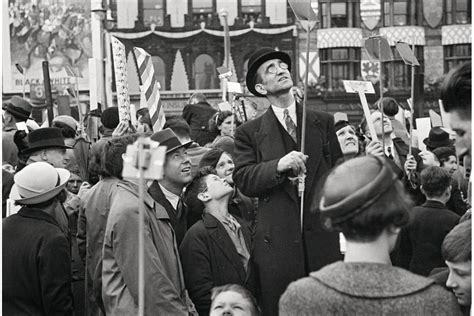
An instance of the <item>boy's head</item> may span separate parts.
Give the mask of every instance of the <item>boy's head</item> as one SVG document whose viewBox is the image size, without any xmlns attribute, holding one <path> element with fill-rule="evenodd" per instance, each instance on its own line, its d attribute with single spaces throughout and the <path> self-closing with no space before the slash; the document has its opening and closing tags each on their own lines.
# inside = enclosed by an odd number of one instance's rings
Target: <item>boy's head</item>
<svg viewBox="0 0 474 316">
<path fill-rule="evenodd" d="M 449 172 L 440 167 L 436 166 L 432 166 L 425 169 L 421 172 L 421 189 L 423 193 L 427 199 L 431 199 L 435 198 L 437 199 L 442 198 L 448 200 L 450 196 L 451 190 L 451 177 Z"/>
<path fill-rule="evenodd" d="M 472 220 L 467 220 L 455 226 L 446 236 L 441 247 L 443 257 L 449 269 L 449 274 L 446 286 L 454 292 L 460 305 L 465 306 L 471 306 L 471 230 Z"/>
</svg>

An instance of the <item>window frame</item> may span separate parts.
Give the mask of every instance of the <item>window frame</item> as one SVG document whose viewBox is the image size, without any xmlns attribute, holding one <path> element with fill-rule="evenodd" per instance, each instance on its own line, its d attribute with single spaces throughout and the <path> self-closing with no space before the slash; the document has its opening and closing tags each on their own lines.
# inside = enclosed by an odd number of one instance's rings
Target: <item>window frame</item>
<svg viewBox="0 0 474 316">
<path fill-rule="evenodd" d="M 361 74 L 360 68 L 361 56 L 361 48 L 355 47 L 334 47 L 330 48 L 319 49 L 320 59 L 320 76 L 325 76 L 325 88 L 329 91 L 345 91 L 341 80 L 356 80 Z M 347 54 L 347 58 L 334 58 L 336 51 L 341 51 L 346 50 Z M 336 72 L 340 72 L 342 69 L 342 74 Z"/>
</svg>

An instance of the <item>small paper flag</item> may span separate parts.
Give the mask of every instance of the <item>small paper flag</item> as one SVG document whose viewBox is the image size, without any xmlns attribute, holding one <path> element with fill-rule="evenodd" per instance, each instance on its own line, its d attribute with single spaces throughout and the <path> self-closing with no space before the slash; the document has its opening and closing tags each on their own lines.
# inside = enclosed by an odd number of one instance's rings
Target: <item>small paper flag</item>
<svg viewBox="0 0 474 316">
<path fill-rule="evenodd" d="M 396 48 L 405 63 L 406 64 L 412 66 L 418 66 L 420 65 L 416 57 L 408 44 L 409 43 L 401 42 L 397 42 L 396 44 Z"/>
<path fill-rule="evenodd" d="M 365 39 L 364 43 L 364 47 L 369 55 L 370 59 L 377 61 L 381 60 L 382 61 L 389 61 L 393 59 L 390 47 L 386 38 L 379 36 L 375 36 L 377 37 L 372 37 Z"/>
</svg>

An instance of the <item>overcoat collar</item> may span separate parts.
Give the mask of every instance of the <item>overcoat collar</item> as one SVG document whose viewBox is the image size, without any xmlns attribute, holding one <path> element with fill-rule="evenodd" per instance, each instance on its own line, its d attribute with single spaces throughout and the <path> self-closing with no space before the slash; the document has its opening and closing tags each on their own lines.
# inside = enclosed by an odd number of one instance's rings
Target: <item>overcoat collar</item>
<svg viewBox="0 0 474 316">
<path fill-rule="evenodd" d="M 262 123 L 259 130 L 255 135 L 259 148 L 265 160 L 279 159 L 287 154 L 281 134 L 279 132 L 279 122 L 271 107 L 262 115 Z M 312 187 L 317 168 L 323 155 L 323 145 L 321 141 L 323 137 L 321 130 L 320 120 L 315 112 L 311 111 L 307 111 L 306 125 L 305 153 L 310 157 L 307 162 L 306 168 L 312 171 L 307 174 L 306 181 L 306 187 L 307 189 Z M 302 104 L 296 103 L 297 125 L 298 150 L 300 150 L 302 123 Z M 292 185 L 286 185 L 285 189 L 292 198 L 298 201 L 297 194 Z"/>
<path fill-rule="evenodd" d="M 444 203 L 437 201 L 432 200 L 428 200 L 421 206 L 424 207 L 431 208 L 442 209 L 446 209 L 446 205 Z"/>
<path fill-rule="evenodd" d="M 57 221 L 51 216 L 45 212 L 44 213 L 41 209 L 28 207 L 23 207 L 19 210 L 18 215 L 19 215 L 26 218 L 30 218 L 34 219 L 41 220 L 48 222 L 56 226 L 61 229 Z"/>
<path fill-rule="evenodd" d="M 156 217 L 159 219 L 169 219 L 169 215 L 163 207 L 159 207 L 153 199 L 148 192 L 145 191 L 144 198 L 144 202 L 146 206 L 155 211 Z M 139 198 L 138 193 L 138 184 L 125 180 L 118 182 L 118 186 L 128 191 L 132 194 L 138 198 Z"/>
<path fill-rule="evenodd" d="M 316 272 L 309 275 L 327 286 L 341 293 L 357 297 L 374 298 L 388 298 L 402 296 L 420 291 L 430 286 L 435 281 L 430 279 L 419 276 L 397 267 L 394 267 L 388 264 L 377 263 L 355 262 L 350 263 L 336 262 Z"/>
<path fill-rule="evenodd" d="M 210 235 L 227 258 L 233 265 L 238 272 L 239 275 L 242 280 L 246 281 L 248 277 L 248 273 L 244 269 L 241 258 L 237 252 L 235 246 L 223 225 L 219 220 L 212 215 L 208 213 L 204 213 L 202 219 L 204 223 L 205 228 L 208 230 Z M 248 251 L 251 252 L 249 236 L 242 231 L 245 241 Z M 244 228 L 240 221 L 239 222 L 241 224 L 241 228 L 243 231 Z"/>
</svg>

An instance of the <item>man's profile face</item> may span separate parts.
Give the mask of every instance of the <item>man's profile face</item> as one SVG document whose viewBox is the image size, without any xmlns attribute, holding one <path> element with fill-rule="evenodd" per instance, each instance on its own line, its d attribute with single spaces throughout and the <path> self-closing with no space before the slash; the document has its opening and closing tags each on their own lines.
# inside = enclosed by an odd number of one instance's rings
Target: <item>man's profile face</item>
<svg viewBox="0 0 474 316">
<path fill-rule="evenodd" d="M 279 59 L 272 59 L 265 62 L 258 68 L 257 72 L 257 76 L 260 78 L 261 82 L 256 84 L 256 89 L 258 93 L 265 94 L 269 94 L 273 95 L 282 92 L 289 91 L 293 85 L 293 81 L 290 73 L 288 69 L 288 65 Z"/>
<path fill-rule="evenodd" d="M 450 124 L 451 129 L 455 131 L 456 135 L 456 140 L 455 144 L 457 153 L 464 153 L 467 149 L 469 156 L 471 153 L 471 117 L 463 117 L 459 111 L 455 110 L 447 113 L 448 120 Z"/>
<path fill-rule="evenodd" d="M 371 116 L 375 131 L 378 137 L 382 137 L 382 123 L 383 125 L 385 134 L 390 133 L 394 130 L 393 129 L 390 120 L 387 116 L 383 116 L 383 124 L 382 121 L 382 113 L 379 111 L 374 111 L 371 115 Z"/>
<path fill-rule="evenodd" d="M 455 295 L 457 299 L 459 304 L 463 306 L 471 306 L 471 261 L 454 263 L 455 262 L 445 261 L 449 269 L 449 274 L 448 279 L 446 282 L 446 286 L 452 290 Z"/>
<path fill-rule="evenodd" d="M 64 168 L 67 166 L 69 159 L 66 148 L 50 148 L 52 149 L 47 149 L 44 151 L 47 158 L 47 162 L 49 163 L 56 168 Z"/>
</svg>

